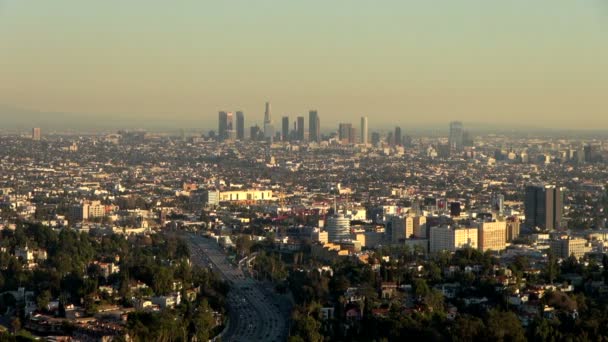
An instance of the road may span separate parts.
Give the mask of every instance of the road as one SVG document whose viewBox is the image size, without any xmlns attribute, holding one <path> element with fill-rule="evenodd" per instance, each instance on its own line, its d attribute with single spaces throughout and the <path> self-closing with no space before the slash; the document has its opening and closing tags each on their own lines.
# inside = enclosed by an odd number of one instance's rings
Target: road
<svg viewBox="0 0 608 342">
<path fill-rule="evenodd" d="M 222 278 L 230 283 L 230 290 L 227 298 L 229 319 L 228 326 L 221 337 L 221 341 L 283 341 L 287 340 L 288 321 L 290 314 L 290 306 L 286 299 L 252 278 L 245 276 L 242 270 L 229 262 L 219 245 L 213 240 L 199 235 L 189 234 L 185 237 L 190 247 L 191 253 L 191 261 L 203 267 L 210 267 L 220 274 Z"/>
</svg>

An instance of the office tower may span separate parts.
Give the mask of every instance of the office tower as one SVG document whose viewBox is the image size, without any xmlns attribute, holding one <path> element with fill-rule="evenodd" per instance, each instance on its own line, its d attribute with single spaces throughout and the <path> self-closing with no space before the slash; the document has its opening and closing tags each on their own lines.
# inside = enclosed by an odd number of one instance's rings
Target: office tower
<svg viewBox="0 0 608 342">
<path fill-rule="evenodd" d="M 350 139 L 350 135 L 352 126 L 352 124 L 348 123 L 340 123 L 339 126 L 339 139 L 341 143 L 345 144 L 349 143 Z"/>
<path fill-rule="evenodd" d="M 262 139 L 263 139 L 263 133 L 260 128 L 260 127 L 256 125 L 250 127 L 250 139 L 253 141 L 258 141 Z"/>
<path fill-rule="evenodd" d="M 525 208 L 525 222 L 528 229 L 536 228 L 537 227 L 543 230 L 552 230 L 561 228 L 561 224 L 563 207 L 563 189 L 552 185 L 540 186 L 531 185 L 526 187 L 524 204 Z"/>
<path fill-rule="evenodd" d="M 390 239 L 391 243 L 397 243 L 404 240 L 408 238 L 414 233 L 412 229 L 407 230 L 411 227 L 406 226 L 406 218 L 402 216 L 393 216 L 389 222 L 390 226 L 388 231 L 391 235 L 386 237 Z"/>
<path fill-rule="evenodd" d="M 519 237 L 520 231 L 520 223 L 518 219 L 517 218 L 513 218 L 506 221 L 506 242 L 511 242 Z"/>
<path fill-rule="evenodd" d="M 265 105 L 265 111 L 264 122 L 265 124 L 270 123 L 272 122 L 271 113 L 271 104 L 268 102 L 266 102 Z"/>
<path fill-rule="evenodd" d="M 454 251 L 459 249 L 468 248 L 477 249 L 478 243 L 478 228 L 456 228 L 449 226 L 436 226 L 430 228 L 430 252 L 435 253 L 445 251 Z"/>
<path fill-rule="evenodd" d="M 218 140 L 221 141 L 225 140 L 227 136 L 228 118 L 227 112 L 223 111 L 220 111 L 219 114 L 218 123 L 219 121 L 218 128 Z"/>
<path fill-rule="evenodd" d="M 463 150 L 464 129 L 462 122 L 458 121 L 454 121 L 450 123 L 449 142 L 450 149 L 459 152 Z"/>
<path fill-rule="evenodd" d="M 320 130 L 320 121 L 317 110 L 310 110 L 309 113 L 309 140 L 315 142 L 319 142 L 321 141 Z"/>
<path fill-rule="evenodd" d="M 234 121 L 234 114 L 231 112 L 227 112 L 226 117 L 227 115 L 227 122 L 226 139 L 232 141 L 236 140 L 236 133 Z"/>
<path fill-rule="evenodd" d="M 328 233 L 328 238 L 330 242 L 337 242 L 351 238 L 350 231 L 350 218 L 341 213 L 339 214 L 335 214 L 328 217 L 326 229 Z"/>
<path fill-rule="evenodd" d="M 245 124 L 244 113 L 241 111 L 237 111 L 236 114 L 236 139 L 241 140 L 241 141 L 245 139 Z"/>
<path fill-rule="evenodd" d="M 373 132 L 371 138 L 372 145 L 376 146 L 380 141 L 380 133 L 376 132 Z"/>
<path fill-rule="evenodd" d="M 220 111 L 219 114 L 218 137 L 219 141 L 230 140 L 234 140 L 236 137 L 236 133 L 234 129 L 233 117 L 233 113 L 231 112 Z"/>
<path fill-rule="evenodd" d="M 33 128 L 32 131 L 32 140 L 37 141 L 39 141 L 41 138 L 41 129 L 39 128 Z"/>
<path fill-rule="evenodd" d="M 305 139 L 305 133 L 304 120 L 306 119 L 302 116 L 298 116 L 297 118 L 296 133 L 296 139 L 299 141 L 304 141 Z"/>
<path fill-rule="evenodd" d="M 397 146 L 401 145 L 402 141 L 401 133 L 401 129 L 398 125 L 397 127 L 395 127 L 394 135 L 393 140 L 394 138 L 394 145 Z"/>
<path fill-rule="evenodd" d="M 360 143 L 364 145 L 367 145 L 368 143 L 368 118 L 366 117 L 361 117 L 361 124 L 360 131 L 361 129 L 360 135 L 361 133 L 360 139 Z"/>
<path fill-rule="evenodd" d="M 427 234 L 426 217 L 424 216 L 408 216 L 405 220 L 406 228 L 406 232 L 411 232 L 410 235 L 413 234 L 417 238 L 427 238 Z"/>
<path fill-rule="evenodd" d="M 506 227 L 507 223 L 503 221 L 499 221 L 497 222 L 480 222 L 478 229 L 478 244 L 480 252 L 484 252 L 489 250 L 494 251 L 503 251 L 506 247 Z"/>
<path fill-rule="evenodd" d="M 264 138 L 268 140 L 273 141 L 272 140 L 274 136 L 274 127 L 272 123 L 271 110 L 271 104 L 268 102 L 266 102 L 265 105 L 264 127 Z"/>
<path fill-rule="evenodd" d="M 349 144 L 356 144 L 360 141 L 358 139 L 359 137 L 357 133 L 357 129 L 356 128 L 351 126 L 349 136 Z"/>
<path fill-rule="evenodd" d="M 288 116 L 284 116 L 282 119 L 282 123 L 281 140 L 283 141 L 285 141 L 289 140 L 289 118 Z"/>
</svg>

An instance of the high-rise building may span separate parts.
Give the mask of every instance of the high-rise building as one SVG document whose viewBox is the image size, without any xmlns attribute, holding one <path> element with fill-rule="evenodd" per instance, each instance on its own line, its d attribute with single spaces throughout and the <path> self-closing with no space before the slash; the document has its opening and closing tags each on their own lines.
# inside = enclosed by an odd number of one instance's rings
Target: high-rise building
<svg viewBox="0 0 608 342">
<path fill-rule="evenodd" d="M 506 221 L 506 242 L 511 242 L 519 237 L 520 231 L 520 221 L 516 218 L 512 218 Z"/>
<path fill-rule="evenodd" d="M 390 239 L 391 243 L 397 243 L 411 237 L 413 235 L 413 231 L 412 227 L 408 227 L 406 224 L 406 218 L 402 216 L 393 216 L 388 224 L 390 226 L 386 231 L 391 234 L 386 238 Z"/>
<path fill-rule="evenodd" d="M 244 113 L 241 111 L 237 111 L 236 114 L 236 138 L 241 141 L 245 139 L 245 124 Z"/>
<path fill-rule="evenodd" d="M 300 141 L 305 141 L 305 129 L 304 124 L 305 118 L 302 116 L 298 116 L 297 119 L 297 128 L 296 132 L 297 140 Z"/>
<path fill-rule="evenodd" d="M 309 113 L 309 140 L 313 142 L 319 142 L 321 141 L 320 130 L 320 121 L 317 110 L 310 110 Z"/>
<path fill-rule="evenodd" d="M 340 123 L 339 125 L 339 129 L 338 134 L 339 132 L 339 138 L 340 142 L 344 144 L 348 144 L 351 140 L 350 137 L 352 126 L 352 124 L 348 123 Z"/>
<path fill-rule="evenodd" d="M 393 142 L 395 146 L 400 146 L 402 143 L 401 129 L 398 125 L 397 127 L 395 127 L 394 135 L 393 139 L 395 140 Z"/>
<path fill-rule="evenodd" d="M 349 135 L 349 144 L 355 144 L 359 143 L 359 135 L 357 134 L 357 130 L 355 127 L 351 127 Z"/>
<path fill-rule="evenodd" d="M 458 121 L 454 121 L 450 123 L 449 142 L 450 149 L 460 153 L 463 149 L 464 130 L 462 122 Z"/>
<path fill-rule="evenodd" d="M 335 214 L 328 217 L 327 222 L 326 229 L 328 233 L 328 238 L 330 242 L 337 242 L 351 238 L 350 229 L 350 218 L 340 213 L 339 214 Z"/>
<path fill-rule="evenodd" d="M 272 123 L 271 112 L 271 106 L 270 102 L 266 102 L 265 105 L 265 110 L 264 123 Z"/>
<path fill-rule="evenodd" d="M 266 102 L 265 105 L 264 127 L 264 138 L 271 141 L 274 137 L 274 127 L 272 122 L 271 111 L 271 106 L 270 102 Z"/>
<path fill-rule="evenodd" d="M 286 141 L 289 140 L 289 118 L 288 116 L 284 116 L 282 119 L 282 124 L 281 139 L 282 141 Z"/>
<path fill-rule="evenodd" d="M 236 132 L 234 131 L 233 114 L 232 112 L 219 111 L 218 139 L 221 141 L 228 140 L 233 140 L 236 136 Z"/>
<path fill-rule="evenodd" d="M 413 232 L 409 235 L 413 234 L 417 238 L 427 238 L 427 234 L 426 217 L 424 216 L 408 216 L 405 220 L 406 228 L 406 232 Z"/>
<path fill-rule="evenodd" d="M 503 251 L 506 247 L 506 221 L 497 221 L 495 222 L 480 222 L 478 229 L 478 242 L 479 250 L 483 252 L 490 250 L 493 251 Z"/>
<path fill-rule="evenodd" d="M 367 145 L 368 143 L 368 118 L 366 117 L 361 117 L 361 121 L 360 134 L 361 134 L 360 139 L 360 143 L 364 145 Z"/>
<path fill-rule="evenodd" d="M 41 140 L 41 129 L 39 128 L 33 128 L 32 131 L 32 140 L 37 141 Z"/>
<path fill-rule="evenodd" d="M 552 185 L 541 186 L 531 185 L 526 187 L 524 204 L 525 208 L 525 222 L 528 229 L 537 227 L 543 230 L 552 230 L 561 228 L 562 215 L 563 209 L 563 189 Z"/>
<path fill-rule="evenodd" d="M 263 140 L 263 133 L 261 129 L 258 125 L 256 125 L 250 127 L 250 139 L 253 141 L 258 141 Z"/>
<path fill-rule="evenodd" d="M 373 132 L 371 136 L 371 141 L 374 146 L 378 144 L 379 144 L 380 140 L 380 133 L 376 132 Z"/>
</svg>

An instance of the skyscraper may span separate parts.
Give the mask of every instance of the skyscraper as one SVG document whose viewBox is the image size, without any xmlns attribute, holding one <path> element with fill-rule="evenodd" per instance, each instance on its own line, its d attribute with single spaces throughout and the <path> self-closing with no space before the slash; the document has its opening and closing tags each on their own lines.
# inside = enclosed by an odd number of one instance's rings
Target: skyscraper
<svg viewBox="0 0 608 342">
<path fill-rule="evenodd" d="M 347 144 L 351 141 L 350 136 L 352 128 L 352 124 L 348 123 L 340 123 L 339 125 L 339 129 L 338 134 L 339 132 L 339 138 L 340 142 L 344 144 Z"/>
<path fill-rule="evenodd" d="M 282 141 L 286 141 L 289 140 L 289 118 L 288 116 L 284 116 L 282 119 L 282 130 L 281 139 Z"/>
<path fill-rule="evenodd" d="M 366 117 L 361 117 L 361 124 L 360 131 L 361 129 L 360 135 L 361 133 L 360 139 L 360 143 L 364 145 L 367 145 L 368 143 L 368 118 Z"/>
<path fill-rule="evenodd" d="M 223 111 L 220 111 L 218 117 L 218 140 L 221 141 L 225 140 L 227 136 L 228 118 L 227 112 Z"/>
<path fill-rule="evenodd" d="M 394 140 L 394 145 L 397 146 L 401 145 L 402 143 L 401 130 L 402 129 L 398 126 L 395 127 Z"/>
<path fill-rule="evenodd" d="M 274 136 L 274 127 L 272 123 L 271 110 L 271 106 L 270 102 L 266 102 L 265 105 L 264 127 L 264 138 L 268 140 L 273 141 L 272 140 Z"/>
<path fill-rule="evenodd" d="M 321 139 L 320 134 L 320 121 L 317 110 L 310 110 L 309 113 L 309 140 L 315 142 L 320 142 Z"/>
<path fill-rule="evenodd" d="M 39 128 L 33 128 L 32 131 L 32 140 L 37 141 L 41 140 L 41 129 Z"/>
<path fill-rule="evenodd" d="M 373 146 L 377 145 L 380 141 L 380 133 L 376 132 L 373 132 L 372 134 L 371 141 Z"/>
<path fill-rule="evenodd" d="M 305 139 L 305 129 L 304 124 L 305 118 L 302 116 L 298 116 L 297 119 L 297 140 L 300 141 L 304 141 Z"/>
<path fill-rule="evenodd" d="M 329 216 L 327 220 L 327 225 L 326 229 L 328 233 L 328 238 L 330 242 L 338 242 L 342 240 L 350 239 L 350 219 L 341 213 L 336 213 L 336 214 Z"/>
<path fill-rule="evenodd" d="M 272 122 L 271 113 L 271 106 L 270 102 L 266 102 L 265 105 L 265 111 L 264 122 L 265 124 L 270 123 Z"/>
<path fill-rule="evenodd" d="M 236 138 L 241 141 L 245 139 L 245 124 L 244 113 L 241 111 L 237 111 L 236 114 Z"/>
<path fill-rule="evenodd" d="M 460 153 L 463 149 L 464 130 L 462 122 L 458 121 L 454 121 L 450 123 L 449 141 L 448 142 L 451 150 L 453 150 Z"/>
<path fill-rule="evenodd" d="M 525 209 L 525 220 L 526 226 L 528 229 L 537 227 L 544 230 L 552 230 L 561 228 L 561 224 L 563 208 L 563 189 L 552 185 L 541 186 L 535 185 L 526 186 L 524 203 Z"/>
</svg>

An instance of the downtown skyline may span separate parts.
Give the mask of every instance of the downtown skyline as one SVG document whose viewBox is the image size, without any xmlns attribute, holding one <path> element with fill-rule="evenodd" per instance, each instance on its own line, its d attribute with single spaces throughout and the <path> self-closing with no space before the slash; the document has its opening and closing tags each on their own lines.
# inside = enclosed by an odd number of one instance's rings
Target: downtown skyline
<svg viewBox="0 0 608 342">
<path fill-rule="evenodd" d="M 101 2 L 82 4 L 61 0 L 51 3 L 0 2 L 0 39 L 2 46 L 0 113 L 5 128 L 19 126 L 21 113 L 39 112 L 49 123 L 73 128 L 126 127 L 156 128 L 213 127 L 218 109 L 239 107 L 251 117 L 261 117 L 259 103 L 270 97 L 277 115 L 304 115 L 309 107 L 317 108 L 330 126 L 364 115 L 374 119 L 372 125 L 386 126 L 398 122 L 401 126 L 428 127 L 456 119 L 470 123 L 552 129 L 600 129 L 608 125 L 603 98 L 608 88 L 608 45 L 605 39 L 608 10 L 602 1 L 574 2 L 541 0 L 532 4 L 520 0 L 493 5 L 477 0 L 459 2 L 439 1 L 432 4 L 420 1 L 400 2 L 385 1 L 380 5 L 354 1 L 346 7 L 319 3 L 291 4 L 267 0 L 257 6 L 243 1 L 227 4 L 183 3 L 173 6 L 151 3 L 144 8 L 136 4 L 117 5 Z M 232 22 L 229 29 L 219 29 L 224 22 Z M 28 124 L 45 127 L 44 122 Z"/>
</svg>

